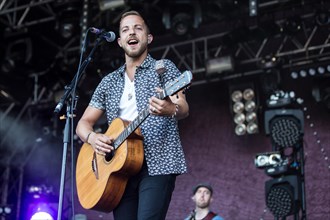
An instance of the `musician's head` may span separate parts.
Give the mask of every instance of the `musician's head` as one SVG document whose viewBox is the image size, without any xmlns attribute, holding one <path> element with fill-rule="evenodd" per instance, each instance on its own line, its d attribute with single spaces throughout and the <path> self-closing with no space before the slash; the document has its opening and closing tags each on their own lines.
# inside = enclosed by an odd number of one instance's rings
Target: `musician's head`
<svg viewBox="0 0 330 220">
<path fill-rule="evenodd" d="M 147 46 L 152 42 L 153 38 L 151 34 L 148 26 L 144 19 L 139 12 L 135 11 L 129 11 L 122 14 L 119 26 L 119 35 L 118 42 L 119 46 L 123 48 L 126 54 L 131 57 L 138 57 L 147 51 Z"/>
</svg>

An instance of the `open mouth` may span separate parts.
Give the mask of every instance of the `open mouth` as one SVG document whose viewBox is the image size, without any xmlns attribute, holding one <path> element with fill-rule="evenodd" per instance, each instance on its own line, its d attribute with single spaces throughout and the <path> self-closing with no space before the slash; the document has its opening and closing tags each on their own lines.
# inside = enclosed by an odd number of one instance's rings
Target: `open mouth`
<svg viewBox="0 0 330 220">
<path fill-rule="evenodd" d="M 138 44 L 138 41 L 136 39 L 132 39 L 128 41 L 129 46 L 130 45 L 134 45 Z"/>
</svg>

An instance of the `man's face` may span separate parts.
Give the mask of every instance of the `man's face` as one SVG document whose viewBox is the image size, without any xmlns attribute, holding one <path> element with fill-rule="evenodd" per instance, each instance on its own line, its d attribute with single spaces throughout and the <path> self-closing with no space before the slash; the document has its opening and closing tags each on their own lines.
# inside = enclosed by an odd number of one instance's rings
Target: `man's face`
<svg viewBox="0 0 330 220">
<path fill-rule="evenodd" d="M 211 194 L 210 190 L 205 187 L 199 187 L 196 192 L 192 198 L 196 204 L 197 207 L 201 208 L 205 208 L 209 206 L 211 201 Z"/>
<path fill-rule="evenodd" d="M 130 15 L 124 18 L 123 18 L 120 24 L 120 28 L 119 32 L 120 34 L 120 38 L 118 38 L 118 42 L 119 46 L 123 48 L 127 56 L 135 58 L 136 57 L 138 57 L 146 51 L 148 43 L 148 37 L 149 39 L 149 43 L 152 39 L 151 35 L 148 35 L 148 32 L 147 27 L 142 18 L 138 16 L 134 15 Z"/>
</svg>

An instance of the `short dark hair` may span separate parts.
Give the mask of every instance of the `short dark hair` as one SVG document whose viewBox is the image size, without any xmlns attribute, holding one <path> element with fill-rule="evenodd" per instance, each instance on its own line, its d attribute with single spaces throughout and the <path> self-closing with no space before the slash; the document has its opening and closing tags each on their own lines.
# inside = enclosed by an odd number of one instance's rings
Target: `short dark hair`
<svg viewBox="0 0 330 220">
<path fill-rule="evenodd" d="M 195 194 L 200 187 L 204 187 L 208 189 L 210 192 L 212 196 L 213 192 L 213 189 L 211 185 L 207 183 L 201 183 L 193 187 L 193 195 L 195 195 Z"/>
<path fill-rule="evenodd" d="M 147 32 L 148 34 L 150 33 L 150 29 L 148 23 L 144 17 L 145 16 L 140 15 L 142 14 L 137 11 L 133 10 L 130 11 L 124 12 L 121 16 L 121 17 L 119 25 L 119 30 L 120 28 L 120 24 L 122 20 L 126 17 L 131 15 L 135 15 L 141 17 L 145 24 L 147 28 Z M 120 29 L 119 32 L 120 34 Z"/>
</svg>

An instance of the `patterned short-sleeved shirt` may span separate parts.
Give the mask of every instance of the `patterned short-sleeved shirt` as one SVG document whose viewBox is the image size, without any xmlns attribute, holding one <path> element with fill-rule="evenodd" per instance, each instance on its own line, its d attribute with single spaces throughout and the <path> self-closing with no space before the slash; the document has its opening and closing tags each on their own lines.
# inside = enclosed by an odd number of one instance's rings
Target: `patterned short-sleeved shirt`
<svg viewBox="0 0 330 220">
<path fill-rule="evenodd" d="M 181 174 L 187 172 L 187 167 L 180 139 L 177 120 L 171 117 L 165 117 L 150 115 L 140 126 L 142 134 L 144 138 L 144 153 L 150 175 Z M 135 75 L 135 88 L 137 107 L 139 113 L 148 107 L 148 99 L 155 95 L 155 88 L 158 87 L 162 88 L 165 83 L 173 80 L 181 74 L 173 62 L 164 59 L 166 71 L 160 76 L 156 71 L 155 65 L 157 61 L 148 54 L 147 58 L 144 61 L 137 69 Z M 119 115 L 119 103 L 124 90 L 125 80 L 124 76 L 125 72 L 125 64 L 122 67 L 104 77 L 96 89 L 93 95 L 89 105 L 102 110 L 106 111 L 107 120 L 109 124 Z"/>
</svg>

